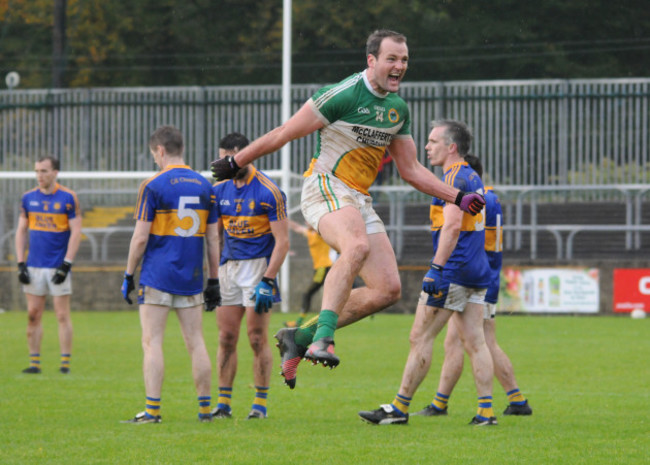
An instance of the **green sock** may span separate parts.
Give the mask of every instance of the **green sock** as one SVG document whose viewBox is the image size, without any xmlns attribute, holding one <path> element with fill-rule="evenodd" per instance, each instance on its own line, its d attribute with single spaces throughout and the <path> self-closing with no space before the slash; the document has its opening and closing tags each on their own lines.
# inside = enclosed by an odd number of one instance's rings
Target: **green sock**
<svg viewBox="0 0 650 465">
<path fill-rule="evenodd" d="M 330 310 L 322 310 L 319 315 L 318 324 L 316 332 L 313 337 L 313 340 L 317 340 L 326 337 L 332 337 L 333 339 L 335 329 L 336 329 L 338 318 L 338 314 Z"/>
<path fill-rule="evenodd" d="M 306 347 L 310 345 L 313 340 L 315 334 L 317 329 L 317 325 L 318 319 L 314 318 L 299 328 L 296 332 L 294 337 L 294 341 L 299 345 Z"/>
<path fill-rule="evenodd" d="M 311 318 L 306 322 L 299 326 L 304 329 L 312 326 L 316 327 L 316 326 L 318 322 L 319 314 L 317 314 Z"/>
</svg>

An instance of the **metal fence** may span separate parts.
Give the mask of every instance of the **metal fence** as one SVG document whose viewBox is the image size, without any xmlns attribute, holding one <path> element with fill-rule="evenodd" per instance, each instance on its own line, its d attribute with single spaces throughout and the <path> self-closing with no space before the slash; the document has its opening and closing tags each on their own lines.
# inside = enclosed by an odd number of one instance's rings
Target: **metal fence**
<svg viewBox="0 0 650 465">
<path fill-rule="evenodd" d="M 627 260 L 650 256 L 650 185 L 621 184 L 605 186 L 493 186 L 500 198 L 504 215 L 504 249 L 511 260 L 535 261 L 540 259 L 566 263 L 584 259 Z M 430 251 L 429 198 L 422 202 L 417 192 L 411 186 L 383 186 L 371 188 L 376 210 L 383 220 L 397 258 L 401 261 L 421 260 L 423 251 Z M 133 207 L 137 194 L 137 187 L 146 174 L 142 173 L 121 173 L 120 189 L 102 186 L 116 180 L 106 173 L 66 173 L 61 174 L 61 183 L 77 191 L 86 222 L 86 213 L 98 205 L 104 205 Z M 134 222 L 130 213 L 116 223 L 100 225 L 84 223 L 84 237 L 78 259 L 95 263 L 123 262 L 127 254 Z M 19 209 L 19 192 L 15 201 L 0 204 L 0 265 L 13 262 L 13 242 Z M 298 209 L 302 180 L 297 176 L 292 176 L 288 196 L 291 204 L 295 206 L 290 213 L 295 221 L 303 221 Z M 570 200 L 583 191 L 599 192 L 610 197 L 608 202 L 589 202 Z M 20 176 L 27 186 L 33 187 L 34 182 L 32 173 L 0 173 L 0 182 Z M 281 171 L 266 171 L 277 180 L 281 175 Z M 545 194 L 551 190 L 555 196 L 549 200 Z"/>
<path fill-rule="evenodd" d="M 650 79 L 601 79 L 597 80 L 555 80 L 404 83 L 400 92 L 410 105 L 414 134 L 421 162 L 426 163 L 425 145 L 431 119 L 444 117 L 464 120 L 475 130 L 474 152 L 482 158 L 490 183 L 501 185 L 535 185 L 641 183 L 650 183 L 649 119 Z M 148 135 L 161 124 L 173 124 L 182 130 L 186 139 L 186 160 L 196 169 L 207 169 L 209 161 L 215 158 L 219 139 L 228 132 L 239 131 L 254 139 L 281 123 L 281 86 L 240 86 L 236 87 L 105 88 L 53 90 L 0 91 L 0 168 L 5 171 L 31 170 L 34 158 L 46 153 L 55 153 L 62 159 L 62 169 L 68 171 L 133 171 L 154 169 L 147 147 Z M 315 149 L 317 138 L 313 135 L 291 143 L 291 170 L 295 173 L 304 172 Z M 321 85 L 293 85 L 292 92 L 292 111 L 296 111 Z M 258 166 L 264 170 L 280 169 L 280 155 L 275 154 L 260 161 Z"/>
<path fill-rule="evenodd" d="M 650 185 L 632 184 L 607 185 L 592 185 L 576 186 L 568 185 L 546 186 L 494 186 L 494 191 L 498 194 L 503 211 L 504 229 L 504 250 L 509 258 L 526 261 L 549 260 L 561 263 L 571 263 L 575 260 L 596 259 L 616 260 L 637 259 L 650 254 Z M 420 257 L 423 249 L 422 244 L 430 244 L 429 202 L 414 202 L 412 198 L 420 196 L 412 188 L 400 186 L 371 187 L 371 192 L 377 201 L 376 207 L 385 223 L 388 234 L 398 260 Z M 598 192 L 611 200 L 594 202 L 574 201 L 585 191 Z"/>
<path fill-rule="evenodd" d="M 413 133 L 422 163 L 427 164 L 424 149 L 431 119 L 446 117 L 464 120 L 474 129 L 473 151 L 484 161 L 486 183 L 500 187 L 506 207 L 511 209 L 507 247 L 532 259 L 547 256 L 566 259 L 604 249 L 610 258 L 618 253 L 639 254 L 650 241 L 646 218 L 650 217 L 646 185 L 650 185 L 650 79 L 602 79 L 598 80 L 555 80 L 404 83 L 400 92 L 412 111 Z M 84 209 L 102 205 L 132 205 L 139 180 L 120 174 L 155 170 L 147 145 L 150 133 L 161 124 L 173 124 L 181 129 L 186 139 L 186 162 L 196 169 L 205 171 L 217 154 L 218 140 L 228 132 L 239 131 L 254 139 L 281 123 L 281 86 L 243 86 L 235 87 L 122 88 L 50 90 L 0 91 L 0 253 L 2 261 L 9 253 L 10 238 L 22 193 L 35 185 L 31 173 L 21 176 L 16 171 L 32 171 L 35 158 L 51 152 L 62 160 L 62 173 L 109 171 L 104 179 L 80 176 L 63 182 L 78 193 Z M 427 205 L 430 198 L 409 188 L 397 198 L 387 197 L 386 222 L 397 253 L 408 255 L 409 231 L 422 232 L 426 221 L 409 225 L 407 206 Z M 605 208 L 584 208 L 588 215 L 578 220 L 569 213 L 560 221 L 554 217 L 553 205 L 588 201 L 608 203 L 616 211 L 626 211 L 624 219 L 612 220 L 614 214 Z M 291 170 L 295 175 L 304 172 L 316 147 L 315 134 L 291 143 Z M 296 111 L 321 85 L 293 85 L 291 111 Z M 381 186 L 401 190 L 402 181 L 390 164 Z M 280 153 L 259 160 L 256 165 L 265 171 L 280 170 Z M 537 221 L 544 205 L 549 206 L 551 219 Z M 580 242 L 575 248 L 573 240 L 580 226 Z M 89 255 L 105 254 L 97 247 Z M 628 185 L 623 196 L 618 185 Z"/>
</svg>

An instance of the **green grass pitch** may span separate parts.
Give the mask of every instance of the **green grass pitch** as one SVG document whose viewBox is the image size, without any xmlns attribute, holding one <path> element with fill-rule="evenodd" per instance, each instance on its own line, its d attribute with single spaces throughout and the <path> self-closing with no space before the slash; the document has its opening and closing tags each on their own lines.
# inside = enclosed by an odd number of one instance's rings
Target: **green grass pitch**
<svg viewBox="0 0 650 465">
<path fill-rule="evenodd" d="M 398 387 L 408 348 L 408 337 L 412 315 L 380 314 L 337 332 L 337 353 L 343 361 L 334 371 L 301 363 L 296 390 L 289 390 L 278 375 L 279 358 L 274 347 L 274 369 L 269 396 L 269 419 L 260 421 L 245 421 L 254 394 L 251 371 L 251 355 L 244 336 L 240 342 L 239 367 L 233 393 L 233 419 L 204 424 L 196 421 L 197 403 L 186 352 L 175 315 L 170 314 L 165 343 L 166 370 L 162 396 L 162 425 L 134 425 L 120 424 L 144 408 L 139 319 L 137 312 L 73 312 L 75 336 L 70 375 L 58 373 L 58 340 L 54 315 L 50 310 L 45 314 L 41 375 L 25 375 L 20 372 L 29 363 L 25 337 L 26 313 L 18 312 L 0 313 L 0 464 L 185 464 L 204 463 L 237 464 L 500 464 L 646 464 L 650 455 L 650 319 L 636 320 L 620 317 L 498 316 L 498 335 L 502 346 L 512 358 L 520 387 L 534 408 L 533 417 L 507 417 L 500 415 L 506 405 L 505 393 L 495 380 L 494 397 L 499 427 L 477 428 L 466 425 L 476 410 L 476 397 L 469 366 L 452 396 L 448 418 L 412 417 L 408 426 L 371 426 L 360 421 L 356 411 L 377 408 L 380 403 L 390 403 Z M 440 339 L 436 342 L 431 372 L 412 401 L 412 412 L 427 404 L 434 395 L 443 354 Z M 218 344 L 214 314 L 205 314 L 204 329 L 212 361 Z M 271 336 L 288 315 L 275 314 L 272 319 Z M 213 370 L 213 403 L 217 392 L 217 376 Z"/>
</svg>

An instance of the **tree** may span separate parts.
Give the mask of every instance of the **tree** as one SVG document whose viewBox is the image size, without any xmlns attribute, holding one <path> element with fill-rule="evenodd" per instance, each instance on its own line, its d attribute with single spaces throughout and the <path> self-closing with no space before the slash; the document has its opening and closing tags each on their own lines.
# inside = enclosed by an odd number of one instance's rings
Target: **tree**
<svg viewBox="0 0 650 465">
<path fill-rule="evenodd" d="M 646 64 L 650 59 L 650 12 L 641 0 L 620 2 L 548 0 L 544 2 L 445 0 L 437 3 L 424 0 L 358 0 L 354 3 L 293 0 L 293 82 L 331 83 L 365 67 L 365 39 L 374 28 L 390 28 L 406 33 L 411 57 L 407 80 L 417 81 L 646 76 Z M 67 0 L 66 82 L 70 86 L 122 86 L 276 84 L 281 82 L 282 34 L 282 2 L 275 0 L 142 0 Z M 52 80 L 53 1 L 47 0 L 0 0 L 0 72 L 19 71 L 23 77 L 21 87 L 50 87 Z"/>
</svg>

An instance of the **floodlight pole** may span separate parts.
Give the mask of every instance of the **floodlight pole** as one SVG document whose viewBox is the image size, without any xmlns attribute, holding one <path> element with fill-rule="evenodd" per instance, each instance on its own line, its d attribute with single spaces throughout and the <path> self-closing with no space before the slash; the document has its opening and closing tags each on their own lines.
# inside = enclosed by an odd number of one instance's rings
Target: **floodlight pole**
<svg viewBox="0 0 650 465">
<path fill-rule="evenodd" d="M 54 0 L 54 7 L 53 49 L 52 88 L 60 88 L 64 87 L 64 81 L 66 62 L 65 50 L 66 48 L 66 16 L 67 0 Z"/>
<path fill-rule="evenodd" d="M 292 30 L 291 26 L 292 20 L 292 0 L 283 0 L 283 47 L 282 70 L 282 96 L 281 117 L 282 123 L 286 122 L 291 115 L 291 80 Z M 281 150 L 281 165 L 282 171 L 281 186 L 287 197 L 287 213 L 290 209 L 291 170 L 290 155 L 290 151 L 291 143 L 287 143 Z M 290 277 L 290 258 L 288 253 L 280 272 L 280 288 L 282 299 L 281 306 L 281 310 L 285 313 L 289 311 L 290 295 L 289 287 Z"/>
</svg>

